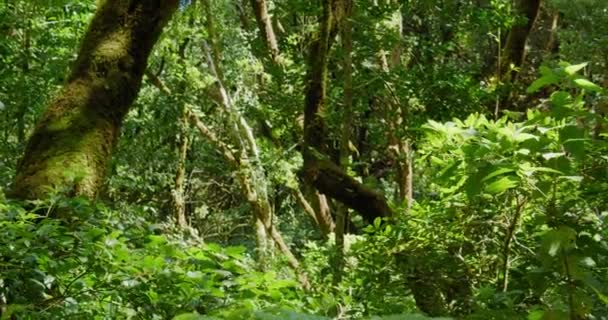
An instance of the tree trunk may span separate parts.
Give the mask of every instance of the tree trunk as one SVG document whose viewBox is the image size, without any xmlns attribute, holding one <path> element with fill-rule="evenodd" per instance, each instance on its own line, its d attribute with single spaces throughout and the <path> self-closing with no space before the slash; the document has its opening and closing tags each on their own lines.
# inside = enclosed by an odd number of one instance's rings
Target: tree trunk
<svg viewBox="0 0 608 320">
<path fill-rule="evenodd" d="M 24 15 L 27 22 L 23 29 L 23 53 L 21 67 L 21 82 L 24 87 L 26 93 L 28 89 L 29 89 L 27 79 L 30 69 L 31 46 L 32 42 L 31 36 L 32 28 L 31 18 L 29 15 L 30 9 L 26 3 Z M 27 94 L 22 96 L 18 112 L 16 116 L 17 122 L 17 136 L 19 145 L 23 145 L 25 143 L 26 133 L 26 117 L 29 105 L 31 102 L 31 97 Z"/>
<path fill-rule="evenodd" d="M 81 44 L 80 50 L 66 83 L 48 107 L 29 140 L 23 157 L 18 166 L 12 197 L 24 199 L 44 198 L 51 189 L 67 191 L 69 195 L 79 195 L 95 198 L 105 177 L 107 165 L 118 137 L 122 121 L 138 93 L 149 55 L 164 27 L 178 6 L 178 0 L 107 0 L 98 2 L 98 9 Z"/>
<path fill-rule="evenodd" d="M 530 33 L 536 20 L 540 10 L 541 0 L 516 0 L 515 5 L 516 14 L 523 16 L 528 20 L 523 24 L 515 24 L 511 29 L 508 34 L 506 42 L 502 52 L 500 67 L 500 79 L 507 81 L 511 81 L 515 79 L 517 72 L 513 71 L 513 67 L 517 68 L 521 67 L 525 58 L 526 44 Z"/>
<path fill-rule="evenodd" d="M 560 15 L 559 11 L 555 10 L 552 14 L 551 23 L 549 38 L 545 46 L 545 50 L 546 54 L 557 54 L 559 51 L 558 26 L 559 28 Z"/>
<path fill-rule="evenodd" d="M 251 2 L 258 26 L 262 37 L 266 46 L 269 51 L 272 60 L 276 63 L 278 60 L 279 53 L 279 49 L 276 37 L 270 15 L 269 15 L 267 2 L 264 0 L 251 0 Z"/>
<path fill-rule="evenodd" d="M 310 196 L 313 204 L 315 214 L 319 224 L 319 226 L 324 237 L 329 235 L 330 233 L 334 232 L 335 226 L 334 220 L 331 214 L 331 210 L 329 200 L 325 195 L 315 190 L 313 190 Z"/>
<path fill-rule="evenodd" d="M 179 122 L 180 131 L 179 133 L 178 160 L 176 172 L 174 188 L 172 191 L 173 216 L 178 224 L 181 228 L 186 228 L 188 224 L 186 216 L 186 201 L 185 192 L 186 170 L 186 162 L 189 145 L 188 128 L 188 111 L 185 106 L 182 106 L 182 113 Z"/>
<path fill-rule="evenodd" d="M 294 188 L 293 191 L 295 197 L 297 201 L 304 210 L 311 218 L 315 224 L 319 227 L 323 239 L 327 239 L 330 233 L 334 232 L 335 226 L 333 218 L 330 211 L 329 204 L 326 197 L 308 185 L 306 189 L 308 197 L 311 201 L 308 201 L 306 197 L 299 187 Z"/>
<path fill-rule="evenodd" d="M 347 170 L 350 165 L 350 151 L 349 146 L 351 135 L 353 118 L 352 114 L 353 108 L 354 93 L 353 86 L 353 70 L 352 53 L 353 49 L 352 26 L 351 20 L 353 11 L 353 0 L 343 0 L 344 6 L 344 16 L 342 20 L 340 33 L 342 42 L 342 48 L 344 53 L 343 66 L 343 83 L 344 97 L 342 132 L 340 144 L 340 165 L 343 170 Z M 349 208 L 342 204 L 338 208 L 336 215 L 335 241 L 336 245 L 336 255 L 334 265 L 334 275 L 333 284 L 338 285 L 342 280 L 345 263 L 345 227 L 349 212 Z"/>
<path fill-rule="evenodd" d="M 232 144 L 238 148 L 233 153 L 228 145 L 216 138 L 194 114 L 190 114 L 190 118 L 204 135 L 214 142 L 223 152 L 227 160 L 233 163 L 237 168 L 237 178 L 248 202 L 251 206 L 254 214 L 256 232 L 262 263 L 266 252 L 266 236 L 270 236 L 296 273 L 303 287 L 308 288 L 309 284 L 306 274 L 302 272 L 299 262 L 285 242 L 273 222 L 273 209 L 270 203 L 268 192 L 269 186 L 260 157 L 260 152 L 251 127 L 233 103 L 224 85 L 221 69 L 217 63 L 221 53 L 217 41 L 216 34 L 207 29 L 215 45 L 212 57 L 212 49 L 204 42 L 203 46 L 210 71 L 215 78 L 221 96 L 219 103 L 228 117 L 228 127 L 234 140 Z M 212 27 L 213 19 L 207 10 L 208 28 Z M 262 226 L 265 227 L 265 234 L 262 234 Z"/>
<path fill-rule="evenodd" d="M 392 212 L 385 199 L 382 195 L 365 186 L 347 174 L 327 157 L 328 146 L 327 141 L 327 135 L 324 120 L 322 115 L 325 107 L 326 99 L 326 91 L 327 69 L 330 49 L 338 29 L 337 24 L 341 19 L 340 15 L 344 4 L 340 0 L 324 1 L 323 12 L 318 39 L 312 43 L 309 60 L 308 85 L 305 99 L 304 144 L 302 151 L 304 160 L 304 174 L 309 183 L 322 193 L 339 201 L 359 212 L 369 223 L 378 217 L 392 216 Z"/>
</svg>

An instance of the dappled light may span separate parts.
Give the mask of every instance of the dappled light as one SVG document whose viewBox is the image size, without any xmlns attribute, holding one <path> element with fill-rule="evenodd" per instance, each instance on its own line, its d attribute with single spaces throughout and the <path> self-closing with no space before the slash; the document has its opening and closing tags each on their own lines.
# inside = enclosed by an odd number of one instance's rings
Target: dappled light
<svg viewBox="0 0 608 320">
<path fill-rule="evenodd" d="M 0 319 L 168 319 L 177 320 L 248 319 L 323 319 L 608 320 L 608 58 L 608 1 L 518 0 L 336 0 L 314 1 L 288 0 L 0 0 Z"/>
</svg>

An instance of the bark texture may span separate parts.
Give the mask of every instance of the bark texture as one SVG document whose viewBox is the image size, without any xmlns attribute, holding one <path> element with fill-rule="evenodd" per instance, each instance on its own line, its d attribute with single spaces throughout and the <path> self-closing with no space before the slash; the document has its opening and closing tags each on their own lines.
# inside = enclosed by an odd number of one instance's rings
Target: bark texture
<svg viewBox="0 0 608 320">
<path fill-rule="evenodd" d="M 271 18 L 268 11 L 268 3 L 264 0 L 250 0 L 252 5 L 255 16 L 261 35 L 270 54 L 272 60 L 276 63 L 278 59 L 279 53 L 279 49 Z"/>
<path fill-rule="evenodd" d="M 343 0 L 344 6 L 344 17 L 342 20 L 340 33 L 344 58 L 343 59 L 343 80 L 344 100 L 343 113 L 342 133 L 340 145 L 340 165 L 343 170 L 347 170 L 350 165 L 350 151 L 349 146 L 351 135 L 353 118 L 352 114 L 354 97 L 353 82 L 352 52 L 353 50 L 352 27 L 353 0 Z M 334 275 L 333 284 L 338 285 L 342 280 L 345 263 L 345 231 L 346 222 L 348 218 L 349 210 L 345 205 L 340 205 L 336 213 L 336 225 L 335 232 L 336 254 L 334 264 Z"/>
<path fill-rule="evenodd" d="M 515 24 L 511 29 L 508 34 L 506 42 L 502 52 L 500 67 L 500 79 L 511 81 L 516 77 L 516 73 L 511 66 L 517 68 L 521 67 L 525 58 L 526 49 L 526 45 L 528 38 L 540 11 L 541 0 L 515 0 L 515 9 L 518 15 L 525 17 L 527 19 L 525 23 Z"/>
<path fill-rule="evenodd" d="M 334 229 L 335 225 L 331 215 L 331 211 L 327 197 L 323 194 L 316 191 L 307 193 L 309 200 L 304 197 L 300 189 L 295 192 L 296 199 L 308 215 L 310 215 L 319 227 L 322 235 L 325 239 Z M 280 50 L 278 44 L 276 33 L 275 33 L 271 17 L 268 11 L 268 4 L 266 0 L 250 0 L 256 19 L 262 40 L 264 41 L 270 60 L 277 66 L 280 62 Z M 276 145 L 280 144 L 269 134 L 271 140 Z M 258 84 L 263 87 L 263 83 Z"/>
<path fill-rule="evenodd" d="M 11 196 L 22 199 L 44 198 L 52 188 L 66 191 L 71 195 L 81 195 L 92 198 L 96 196 L 105 177 L 107 164 L 118 137 L 122 121 L 138 93 L 149 55 L 164 27 L 178 6 L 178 0 L 98 0 L 98 9 L 81 44 L 80 50 L 66 83 L 49 105 L 30 138 L 24 156 L 18 165 L 16 179 Z"/>
<path fill-rule="evenodd" d="M 188 225 L 186 214 L 186 198 L 185 194 L 186 176 L 186 163 L 189 146 L 189 139 L 187 127 L 188 127 L 188 110 L 182 105 L 182 114 L 180 118 L 179 126 L 180 128 L 178 154 L 178 161 L 176 171 L 174 188 L 172 191 L 172 207 L 173 215 L 178 224 L 182 228 L 186 228 Z"/>
<path fill-rule="evenodd" d="M 382 195 L 365 186 L 352 177 L 346 174 L 338 165 L 331 161 L 327 155 L 329 150 L 326 128 L 323 117 L 326 100 L 327 78 L 327 67 L 329 60 L 329 53 L 337 32 L 339 22 L 343 16 L 345 7 L 343 1 L 337 0 L 323 2 L 323 14 L 320 25 L 320 32 L 311 47 L 309 62 L 308 83 L 305 100 L 304 137 L 303 157 L 304 161 L 304 174 L 309 183 L 322 193 L 341 202 L 360 213 L 368 221 L 372 221 L 377 217 L 391 216 L 392 212 L 385 199 Z"/>
</svg>

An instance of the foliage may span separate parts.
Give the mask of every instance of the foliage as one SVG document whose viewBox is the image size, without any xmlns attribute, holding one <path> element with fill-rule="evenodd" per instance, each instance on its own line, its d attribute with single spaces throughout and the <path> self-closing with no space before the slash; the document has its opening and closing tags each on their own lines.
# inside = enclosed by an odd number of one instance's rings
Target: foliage
<svg viewBox="0 0 608 320">
<path fill-rule="evenodd" d="M 513 121 L 507 116 L 494 121 L 478 114 L 471 115 L 466 119 L 443 123 L 431 121 L 425 126 L 426 138 L 421 142 L 417 168 L 425 179 L 419 185 L 424 191 L 408 216 L 400 217 L 395 224 L 385 225 L 378 221 L 366 229 L 366 235 L 353 242 L 347 255 L 346 276 L 339 287 L 315 292 L 320 301 L 326 301 L 325 311 L 337 306 L 347 315 L 381 314 L 413 309 L 414 302 L 403 299 L 403 292 L 410 292 L 418 276 L 432 282 L 431 288 L 441 291 L 453 313 L 472 312 L 466 319 L 506 319 L 523 318 L 538 319 L 601 316 L 607 308 L 606 291 L 606 206 L 598 197 L 604 190 L 605 170 L 597 172 L 597 166 L 605 162 L 606 143 L 593 136 L 593 128 L 604 123 L 604 119 L 589 111 L 584 105 L 585 95 L 604 90 L 576 74 L 585 66 L 564 64 L 554 69 L 542 68 L 544 75 L 530 87 L 530 92 L 548 85 L 559 85 L 561 89 L 554 92 L 542 109 L 528 111 L 523 121 Z M 326 288 L 332 284 L 330 270 L 333 242 L 325 246 L 310 244 L 305 256 L 311 272 L 319 282 L 315 287 Z M 467 297 L 467 288 L 474 291 Z"/>
<path fill-rule="evenodd" d="M 397 215 L 366 226 L 352 209 L 346 226 L 344 268 L 341 281 L 335 279 L 340 259 L 335 234 L 324 235 L 318 226 L 319 198 L 302 177 L 303 104 L 311 45 L 317 36 L 320 2 L 295 0 L 266 1 L 280 51 L 278 60 L 272 60 L 249 1 L 180 1 L 180 9 L 155 46 L 137 99 L 123 123 L 106 181 L 95 201 L 55 194 L 45 201 L 18 202 L 9 193 L 28 138 L 48 103 L 64 81 L 91 16 L 100 1 L 42 0 L 0 0 L 0 319 L 428 319 L 429 315 L 470 319 L 604 319 L 608 308 L 608 227 L 608 147 L 607 142 L 608 80 L 606 1 L 543 1 L 542 11 L 525 46 L 528 54 L 513 83 L 504 83 L 493 73 L 510 29 L 526 22 L 512 10 L 512 0 L 418 1 L 354 1 L 352 62 L 354 98 L 351 115 L 344 111 L 346 72 L 341 33 L 330 54 L 324 118 L 329 158 L 336 162 L 348 148 L 346 173 L 388 199 Z M 289 268 L 269 236 L 269 255 L 261 259 L 252 216 L 256 203 L 246 197 L 238 176 L 251 161 L 267 188 L 271 222 L 302 266 Z M 260 156 L 239 158 L 236 165 L 225 158 L 217 144 L 183 120 L 186 109 L 201 120 L 230 151 L 240 155 L 239 140 L 231 130 L 237 116 L 249 126 Z M 189 228 L 177 227 L 172 206 L 177 189 L 176 176 L 181 164 L 185 173 L 183 195 Z M 413 199 L 398 198 L 403 169 L 412 164 Z M 210 60 L 214 61 L 234 110 L 226 112 Z M 188 141 L 185 159 L 180 159 L 180 142 Z M 330 199 L 328 206 L 336 219 L 338 202 Z M 342 148 L 345 131 L 350 135 L 347 148 Z M 311 216 L 298 191 L 314 211 Z M 304 274 L 310 287 L 300 285 Z M 351 128 L 342 128 L 351 116 Z"/>
<path fill-rule="evenodd" d="M 204 243 L 196 238 L 190 239 L 163 231 L 166 226 L 147 222 L 150 214 L 145 209 L 133 207 L 125 211 L 116 211 L 98 203 L 91 203 L 81 199 L 56 198 L 50 203 L 29 203 L 30 211 L 15 203 L 0 204 L 2 231 L 2 290 L 1 295 L 10 301 L 3 316 L 40 319 L 57 318 L 167 319 L 187 310 L 196 310 L 210 314 L 221 314 L 237 310 L 257 310 L 278 304 L 288 307 L 296 307 L 297 287 L 294 281 L 272 272 L 263 273 L 255 271 L 253 261 L 246 256 L 244 247 L 222 247 L 212 243 Z M 49 214 L 70 214 L 63 222 L 47 217 Z"/>
</svg>

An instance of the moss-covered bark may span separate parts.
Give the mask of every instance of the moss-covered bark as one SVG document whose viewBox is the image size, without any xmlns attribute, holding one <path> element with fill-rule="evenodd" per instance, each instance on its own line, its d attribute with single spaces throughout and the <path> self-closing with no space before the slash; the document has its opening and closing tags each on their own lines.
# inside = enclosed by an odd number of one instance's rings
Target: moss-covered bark
<svg viewBox="0 0 608 320">
<path fill-rule="evenodd" d="M 178 0 L 99 0 L 97 11 L 82 42 L 78 57 L 64 86 L 50 103 L 29 141 L 24 156 L 18 165 L 16 180 L 12 192 L 13 197 L 24 199 L 44 198 L 50 189 L 58 189 L 76 195 L 95 197 L 106 173 L 106 167 L 117 139 L 122 121 L 138 93 L 149 55 L 163 28 L 178 6 Z"/>
<path fill-rule="evenodd" d="M 318 38 L 312 43 L 309 63 L 308 82 L 305 100 L 304 125 L 304 145 L 303 149 L 304 167 L 304 173 L 307 181 L 322 193 L 341 202 L 360 213 L 366 220 L 371 222 L 377 217 L 391 216 L 392 212 L 385 199 L 382 195 L 362 184 L 352 177 L 348 175 L 337 165 L 327 157 L 329 149 L 327 132 L 323 116 L 326 100 L 326 83 L 330 49 L 334 41 L 339 27 L 339 23 L 344 15 L 345 6 L 342 0 L 324 1 L 323 11 Z"/>
</svg>

